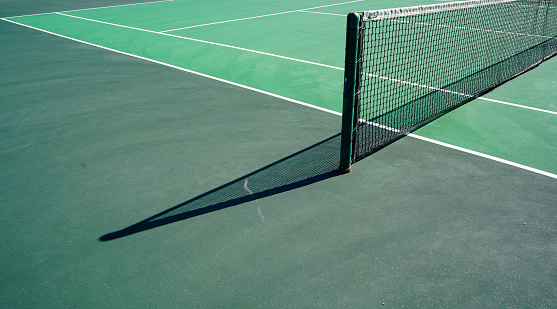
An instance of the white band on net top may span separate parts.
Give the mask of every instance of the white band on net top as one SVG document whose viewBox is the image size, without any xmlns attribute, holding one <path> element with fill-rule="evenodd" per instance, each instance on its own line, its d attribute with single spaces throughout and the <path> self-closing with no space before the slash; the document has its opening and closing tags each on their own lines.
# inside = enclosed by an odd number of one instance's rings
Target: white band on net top
<svg viewBox="0 0 557 309">
<path fill-rule="evenodd" d="M 515 2 L 518 0 L 471 0 L 467 1 L 462 1 L 438 4 L 419 6 L 398 8 L 368 11 L 363 12 L 363 20 L 377 20 L 393 18 L 407 16 L 447 11 L 463 9 L 489 5 L 499 4 L 504 3 Z"/>
</svg>

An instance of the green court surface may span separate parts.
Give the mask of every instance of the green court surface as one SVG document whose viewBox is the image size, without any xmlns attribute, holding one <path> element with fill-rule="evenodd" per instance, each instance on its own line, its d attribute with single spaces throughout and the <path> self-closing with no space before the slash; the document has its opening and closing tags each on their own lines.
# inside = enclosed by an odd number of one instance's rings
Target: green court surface
<svg viewBox="0 0 557 309">
<path fill-rule="evenodd" d="M 245 0 L 223 1 L 174 0 L 139 4 L 124 0 L 34 1 L 0 0 L 0 146 L 0 175 L 1 261 L 0 305 L 4 308 L 535 308 L 557 308 L 557 222 L 557 100 L 556 57 L 434 121 L 354 165 L 353 172 L 342 176 L 338 171 L 346 12 L 425 4 L 436 1 L 341 1 L 329 0 L 267 1 Z"/>
</svg>

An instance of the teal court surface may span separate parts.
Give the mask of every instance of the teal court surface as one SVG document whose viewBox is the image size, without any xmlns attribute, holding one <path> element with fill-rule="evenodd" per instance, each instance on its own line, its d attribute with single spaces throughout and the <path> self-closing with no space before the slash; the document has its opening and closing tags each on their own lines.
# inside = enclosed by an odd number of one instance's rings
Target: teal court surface
<svg viewBox="0 0 557 309">
<path fill-rule="evenodd" d="M 140 3 L 127 0 L 57 0 L 29 1 L 0 0 L 0 175 L 1 263 L 0 304 L 3 308 L 543 308 L 557 308 L 557 80 L 557 57 L 460 107 L 354 164 L 352 173 L 338 174 L 346 18 L 347 12 L 429 4 L 442 1 L 317 0 L 259 1 L 170 0 Z"/>
</svg>

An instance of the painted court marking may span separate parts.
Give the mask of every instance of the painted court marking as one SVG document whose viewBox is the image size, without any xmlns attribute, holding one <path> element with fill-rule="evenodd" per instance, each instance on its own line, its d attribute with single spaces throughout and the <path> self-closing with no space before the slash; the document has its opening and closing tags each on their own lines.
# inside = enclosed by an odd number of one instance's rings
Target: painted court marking
<svg viewBox="0 0 557 309">
<path fill-rule="evenodd" d="M 309 8 L 296 10 L 288 11 L 257 16 L 237 19 L 223 21 L 210 23 L 191 26 L 178 28 L 168 30 L 160 31 L 163 32 L 169 32 L 173 31 L 193 28 L 211 25 L 226 23 L 254 19 L 259 18 L 279 15 L 292 13 L 297 12 L 302 12 L 306 10 L 329 7 L 358 2 L 365 1 L 363 0 L 354 0 L 356 1 L 352 1 L 346 2 L 333 4 L 320 6 Z"/>
<path fill-rule="evenodd" d="M 307 10 L 303 10 L 299 12 L 309 13 L 318 14 L 326 15 L 337 16 L 346 17 L 346 15 L 330 13 L 321 12 L 309 11 L 309 9 Z"/>
<path fill-rule="evenodd" d="M 472 150 L 450 144 L 428 138 L 414 134 L 410 133 L 406 135 L 420 140 L 435 144 L 452 149 L 470 154 L 491 160 L 508 165 L 521 169 L 525 170 L 539 174 L 552 178 L 557 179 L 557 174 L 550 173 L 542 170 L 537 169 L 524 165 L 514 162 L 493 156 Z"/>
<path fill-rule="evenodd" d="M 411 137 L 427 142 L 431 143 L 455 150 L 463 152 L 484 158 L 494 161 L 539 174 L 549 177 L 557 179 L 557 175 L 555 174 L 514 162 L 493 156 L 469 149 L 447 143 L 436 140 L 418 135 L 411 133 L 407 133 L 404 135 Z M 392 132 L 401 133 L 401 130 L 396 129 L 391 127 L 373 122 L 363 119 L 359 119 L 359 122 L 363 123 L 384 129 Z"/>
<path fill-rule="evenodd" d="M 240 47 L 224 44 L 203 40 L 181 36 L 171 34 L 162 32 L 144 29 L 112 23 L 81 17 L 76 16 L 63 13 L 56 13 L 56 14 L 78 19 L 119 27 L 140 31 L 156 34 L 192 41 L 218 46 L 239 50 L 268 56 L 309 64 L 324 67 L 340 70 L 344 70 L 337 67 L 299 59 L 279 55 L 265 52 L 258 51 Z"/>
<path fill-rule="evenodd" d="M 1 18 L 2 20 L 56 36 L 88 45 L 96 47 L 117 53 L 155 63 L 193 74 L 256 92 L 315 109 L 339 116 L 341 116 L 341 113 L 286 97 L 241 84 L 226 80 L 213 76 L 176 66 L 168 63 L 124 52 L 103 46 L 73 38 L 24 24 L 10 20 L 5 18 Z M 431 139 L 410 133 L 406 135 L 408 136 L 432 143 L 455 150 L 463 152 L 515 167 L 556 179 L 557 175 L 500 158 L 489 155 L 454 145 Z M 155 33 L 155 31 L 136 29 Z M 121 26 L 129 29 L 134 27 Z M 72 17 L 74 16 L 64 14 L 60 14 Z M 302 60 L 296 60 L 308 63 L 310 63 Z M 326 66 L 333 68 L 337 69 L 336 67 Z M 218 45 L 223 45 L 216 43 L 212 43 Z M 280 58 L 289 58 L 280 56 Z"/>
<path fill-rule="evenodd" d="M 540 112 L 557 115 L 557 112 L 543 109 L 526 106 L 513 103 L 506 102 L 498 100 L 486 98 L 484 97 L 477 97 L 477 99 L 479 99 L 496 103 L 501 104 L 517 107 L 521 108 L 528 109 Z"/>
<path fill-rule="evenodd" d="M 159 0 L 157 1 L 145 2 L 126 4 L 109 6 L 80 9 L 71 10 L 55 12 L 41 13 L 24 15 L 7 17 L 8 18 L 14 18 L 23 17 L 34 16 L 50 14 L 56 13 L 67 12 L 83 11 L 99 9 L 110 8 L 128 6 L 133 6 L 137 5 L 148 4 L 164 2 L 171 2 L 175 0 Z"/>
<path fill-rule="evenodd" d="M 520 108 L 532 110 L 545 113 L 557 115 L 557 112 L 552 111 L 543 109 L 526 106 L 523 105 L 496 100 L 483 97 L 480 97 L 458 92 L 436 87 L 424 85 L 403 80 L 391 78 L 373 74 L 366 74 L 369 76 L 376 78 L 414 86 L 447 93 L 453 94 L 470 98 L 488 101 L 495 103 L 507 105 Z"/>
</svg>

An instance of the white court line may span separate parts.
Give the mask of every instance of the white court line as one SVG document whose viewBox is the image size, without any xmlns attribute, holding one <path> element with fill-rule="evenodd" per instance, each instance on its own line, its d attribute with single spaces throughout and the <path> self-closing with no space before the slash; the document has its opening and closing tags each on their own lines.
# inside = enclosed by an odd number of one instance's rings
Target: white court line
<svg viewBox="0 0 557 309">
<path fill-rule="evenodd" d="M 300 12 L 308 13 L 319 14 L 327 15 L 338 16 L 345 17 L 348 15 L 336 14 L 332 13 L 318 12 L 311 11 L 307 10 L 304 10 Z"/>
<path fill-rule="evenodd" d="M 477 99 L 479 99 L 492 102 L 506 105 L 513 106 L 521 108 L 533 110 L 535 111 L 547 113 L 557 115 L 557 112 L 543 109 L 532 107 L 516 104 L 488 98 L 482 97 L 477 97 Z"/>
<path fill-rule="evenodd" d="M 229 48 L 268 56 L 304 63 L 324 67 L 330 68 L 338 70 L 344 70 L 337 67 L 299 59 L 268 53 L 234 46 L 230 45 L 213 42 L 197 39 L 181 36 L 155 31 L 122 25 L 107 22 L 80 17 L 62 13 L 55 13 L 57 14 L 73 18 L 99 23 L 120 27 L 135 30 L 156 34 L 197 42 Z"/>
<path fill-rule="evenodd" d="M 557 174 L 550 173 L 545 171 L 514 162 L 504 159 L 493 156 L 469 149 L 447 143 L 436 140 L 418 135 L 411 133 L 407 133 L 404 135 L 411 137 L 427 142 L 451 149 L 470 154 L 504 164 L 539 174 L 549 177 L 557 179 Z M 397 133 L 401 132 L 400 130 L 387 126 L 361 119 L 360 118 L 359 122 L 374 126 L 390 131 Z"/>
<path fill-rule="evenodd" d="M 293 99 L 269 92 L 209 75 L 180 67 L 167 63 L 117 50 L 66 36 L 17 22 L 3 18 L 0 19 L 29 28 L 63 38 L 99 48 L 132 57 L 173 68 L 182 71 L 214 80 L 235 86 L 273 97 L 297 104 L 315 109 L 339 116 L 343 116 L 341 113 L 317 106 Z M 557 175 L 510 161 L 500 158 L 454 145 L 431 139 L 414 134 L 408 132 L 407 136 L 408 136 L 445 147 L 455 150 L 467 153 L 488 159 L 497 162 L 501 163 L 553 178 L 557 179 Z"/>
<path fill-rule="evenodd" d="M 501 163 L 542 175 L 556 179 L 557 179 L 557 174 L 550 173 L 545 171 L 534 168 L 524 165 L 507 160 L 472 150 L 450 144 L 428 138 L 414 134 L 410 133 L 406 135 L 412 137 L 428 142 L 452 149 L 470 154 L 484 158 Z"/>
<path fill-rule="evenodd" d="M 352 3 L 364 1 L 365 0 L 354 0 L 356 1 L 352 1 L 346 2 L 333 4 L 314 7 L 310 8 L 295 10 L 276 13 L 269 14 L 250 17 L 230 20 L 223 21 L 210 23 L 191 26 L 178 28 L 168 30 L 160 31 L 163 32 L 169 32 L 179 30 L 194 28 L 204 26 L 219 24 L 231 22 L 247 20 L 259 18 L 279 15 L 291 13 L 304 11 L 307 10 L 328 7 L 335 6 Z"/>
<path fill-rule="evenodd" d="M 155 3 L 164 2 L 171 2 L 175 0 L 159 0 L 157 1 L 145 2 L 128 4 L 116 5 L 111 6 L 97 7 L 80 9 L 64 11 L 55 12 L 41 13 L 25 15 L 6 17 L 7 18 L 15 18 L 33 16 L 43 15 L 50 14 L 68 12 L 82 11 L 98 9 L 111 8 L 115 7 L 130 6 Z"/>
<path fill-rule="evenodd" d="M 523 105 L 501 101 L 501 100 L 490 99 L 485 97 L 480 97 L 457 92 L 441 88 L 437 88 L 432 86 L 423 85 L 416 83 L 411 82 L 382 76 L 373 74 L 365 74 L 375 78 L 387 80 L 399 83 L 406 84 L 418 87 L 425 88 L 437 91 L 453 94 L 470 98 L 477 99 L 510 106 L 541 112 L 551 114 L 557 115 L 557 112 L 538 108 Z"/>
</svg>

